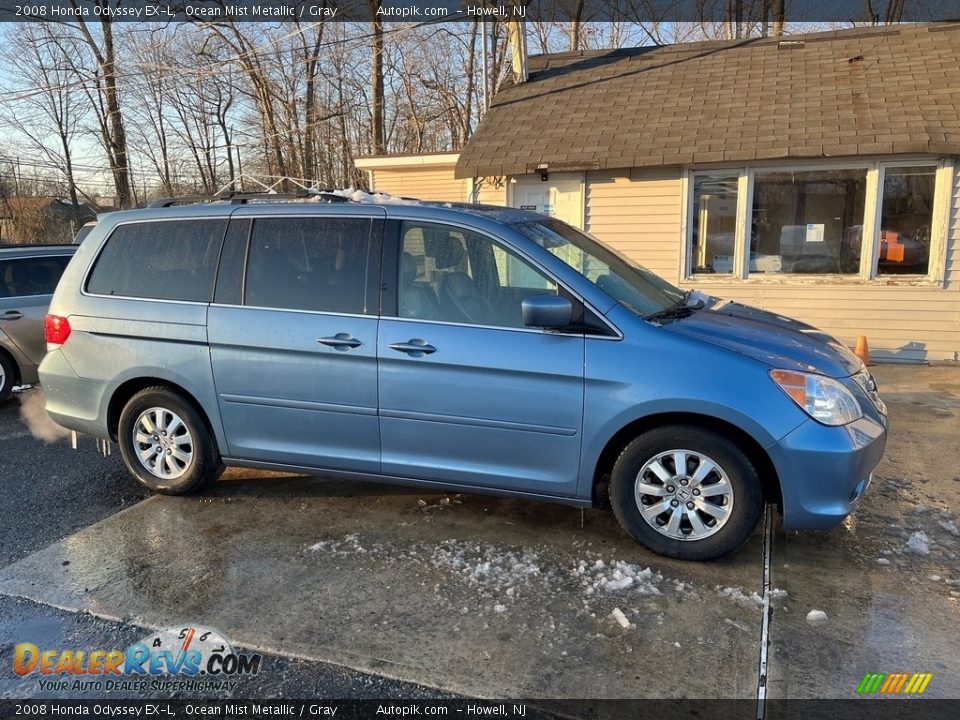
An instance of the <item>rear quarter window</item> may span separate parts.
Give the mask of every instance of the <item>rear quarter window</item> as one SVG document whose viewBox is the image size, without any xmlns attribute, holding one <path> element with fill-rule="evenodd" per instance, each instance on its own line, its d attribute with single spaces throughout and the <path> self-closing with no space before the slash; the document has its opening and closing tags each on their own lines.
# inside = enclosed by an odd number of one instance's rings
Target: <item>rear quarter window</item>
<svg viewBox="0 0 960 720">
<path fill-rule="evenodd" d="M 227 220 L 171 220 L 122 224 L 111 233 L 94 265 L 87 284 L 87 291 L 93 294 L 141 298 L 204 302 L 212 301 L 215 276 Z"/>
</svg>

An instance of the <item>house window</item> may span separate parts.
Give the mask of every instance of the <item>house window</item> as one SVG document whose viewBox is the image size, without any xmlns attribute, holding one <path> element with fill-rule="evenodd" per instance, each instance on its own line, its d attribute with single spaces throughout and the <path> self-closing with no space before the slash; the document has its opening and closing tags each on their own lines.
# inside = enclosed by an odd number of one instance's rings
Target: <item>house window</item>
<svg viewBox="0 0 960 720">
<path fill-rule="evenodd" d="M 949 173 L 939 173 L 944 164 L 931 162 L 863 162 L 852 165 L 814 163 L 787 168 L 771 166 L 695 172 L 691 175 L 687 228 L 687 275 L 698 278 L 737 279 L 803 276 L 871 279 L 893 275 L 930 276 L 939 264 L 932 260 L 941 255 L 947 231 L 935 206 L 949 201 Z"/>
<path fill-rule="evenodd" d="M 910 166 L 906 167 L 886 167 L 884 174 L 880 226 L 880 239 L 877 274 L 928 274 L 936 172 L 936 166 Z"/>
<path fill-rule="evenodd" d="M 765 273 L 770 272 L 798 274 L 858 274 L 860 268 L 861 236 L 863 228 L 867 169 L 829 170 L 756 172 L 754 181 L 749 272 Z"/>
<path fill-rule="evenodd" d="M 733 274 L 737 210 L 737 195 L 738 175 L 728 174 L 704 174 L 695 176 L 693 193 L 692 240 L 692 268 L 694 273 Z"/>
</svg>

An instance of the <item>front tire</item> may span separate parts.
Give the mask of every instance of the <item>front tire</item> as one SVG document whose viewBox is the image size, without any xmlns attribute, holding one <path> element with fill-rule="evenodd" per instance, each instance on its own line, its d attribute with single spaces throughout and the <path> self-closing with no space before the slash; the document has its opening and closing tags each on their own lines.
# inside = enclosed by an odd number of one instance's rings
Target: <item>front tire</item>
<svg viewBox="0 0 960 720">
<path fill-rule="evenodd" d="M 652 429 L 641 434 L 625 447 L 614 466 L 610 488 L 611 504 L 621 526 L 634 538 L 658 554 L 685 560 L 706 560 L 721 557 L 737 550 L 750 538 L 762 513 L 764 502 L 761 484 L 755 468 L 741 449 L 720 434 L 702 428 L 678 425 Z"/>
<path fill-rule="evenodd" d="M 224 469 L 216 443 L 199 412 L 180 395 L 164 387 L 151 387 L 137 393 L 125 405 L 121 414 L 118 429 L 118 442 L 124 462 L 128 470 L 140 484 L 153 492 L 172 495 L 180 495 L 192 493 L 215 481 Z"/>
</svg>

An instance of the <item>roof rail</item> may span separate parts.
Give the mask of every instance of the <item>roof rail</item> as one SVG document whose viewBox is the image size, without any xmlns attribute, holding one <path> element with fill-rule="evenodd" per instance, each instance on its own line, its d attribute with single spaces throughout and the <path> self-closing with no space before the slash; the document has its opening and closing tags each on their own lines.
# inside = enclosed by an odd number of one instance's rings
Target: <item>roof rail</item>
<svg viewBox="0 0 960 720">
<path fill-rule="evenodd" d="M 220 193 L 212 196 L 193 195 L 165 198 L 153 202 L 148 205 L 149 208 L 167 208 L 175 205 L 208 202 L 229 202 L 235 204 L 245 204 L 251 200 L 271 201 L 278 200 L 313 199 L 332 203 L 351 202 L 348 198 L 336 194 L 331 190 L 298 190 L 293 192 L 247 192 L 233 191 Z"/>
</svg>

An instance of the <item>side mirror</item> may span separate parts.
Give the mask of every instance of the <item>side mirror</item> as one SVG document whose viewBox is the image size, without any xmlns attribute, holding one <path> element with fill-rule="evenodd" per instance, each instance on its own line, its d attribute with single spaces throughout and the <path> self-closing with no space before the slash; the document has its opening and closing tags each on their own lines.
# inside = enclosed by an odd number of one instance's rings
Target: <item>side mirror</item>
<svg viewBox="0 0 960 720">
<path fill-rule="evenodd" d="M 525 326 L 548 329 L 561 329 L 567 327 L 571 324 L 573 310 L 571 302 L 565 298 L 554 295 L 536 295 L 522 299 L 522 317 Z"/>
</svg>

